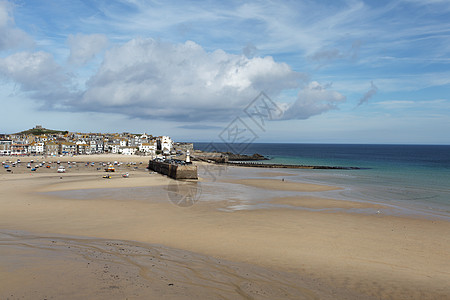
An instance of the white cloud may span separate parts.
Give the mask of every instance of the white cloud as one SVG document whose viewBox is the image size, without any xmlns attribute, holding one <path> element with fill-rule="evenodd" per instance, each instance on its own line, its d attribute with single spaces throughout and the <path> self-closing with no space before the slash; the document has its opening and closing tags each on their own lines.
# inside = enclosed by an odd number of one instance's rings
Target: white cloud
<svg viewBox="0 0 450 300">
<path fill-rule="evenodd" d="M 69 90 L 71 77 L 65 73 L 62 67 L 55 62 L 52 55 L 48 53 L 40 51 L 41 52 L 19 52 L 11 55 L 5 58 L 0 58 L 0 74 L 20 85 L 21 90 L 30 93 L 31 97 L 39 100 L 46 105 L 50 105 L 49 109 L 60 106 L 70 98 L 74 98 Z"/>
<path fill-rule="evenodd" d="M 293 104 L 288 107 L 284 114 L 283 119 L 306 119 L 311 116 L 320 114 L 337 108 L 338 104 L 344 102 L 346 98 L 343 95 L 336 91 L 329 90 L 327 86 L 322 85 L 317 82 L 313 81 L 306 87 L 299 92 L 297 99 Z"/>
<path fill-rule="evenodd" d="M 69 62 L 76 65 L 82 65 L 92 59 L 101 51 L 106 47 L 108 43 L 108 39 L 105 35 L 99 34 L 83 35 L 85 34 L 78 34 L 74 35 L 69 35 L 67 42 L 70 48 Z"/>
<path fill-rule="evenodd" d="M 33 90 L 40 89 L 41 86 L 45 86 L 45 88 L 51 88 L 53 80 L 56 80 L 60 69 L 59 65 L 55 63 L 51 54 L 44 52 L 18 52 L 0 60 L 0 72 L 22 85 L 24 90 Z"/>
<path fill-rule="evenodd" d="M 13 6 L 9 2 L 5 1 L 0 1 L 0 51 L 13 49 L 19 47 L 28 47 L 33 45 L 33 40 L 23 31 L 15 27 L 15 22 L 12 14 Z"/>
<path fill-rule="evenodd" d="M 249 59 L 243 55 L 229 54 L 221 50 L 207 52 L 199 45 L 191 41 L 181 44 L 164 43 L 150 39 L 134 39 L 123 45 L 112 49 L 106 53 L 105 58 L 99 70 L 87 83 L 87 89 L 79 105 L 80 109 L 104 110 L 114 112 L 120 112 L 134 117 L 175 119 L 192 121 L 229 119 L 239 113 L 261 90 L 271 95 L 278 95 L 282 90 L 298 88 L 302 79 L 302 74 L 292 71 L 288 64 L 275 62 L 272 57 L 257 57 Z"/>
<path fill-rule="evenodd" d="M 132 118 L 186 121 L 214 121 L 228 120 L 242 113 L 244 108 L 263 90 L 274 99 L 283 91 L 300 89 L 306 82 L 305 76 L 292 70 L 288 64 L 275 62 L 271 56 L 248 58 L 244 55 L 229 54 L 221 50 L 208 52 L 199 45 L 191 41 L 180 44 L 165 43 L 151 39 L 134 39 L 124 44 L 117 46 L 107 51 L 99 68 L 93 76 L 87 81 L 85 90 L 79 92 L 71 83 L 77 79 L 60 65 L 56 63 L 52 55 L 45 52 L 21 52 L 0 59 L 0 74 L 19 84 L 22 90 L 28 93 L 48 109 L 118 113 Z M 285 111 L 284 119 L 305 119 L 334 108 L 346 98 L 338 93 L 330 90 L 316 82 L 312 82 L 299 92 L 295 103 L 278 103 Z"/>
</svg>

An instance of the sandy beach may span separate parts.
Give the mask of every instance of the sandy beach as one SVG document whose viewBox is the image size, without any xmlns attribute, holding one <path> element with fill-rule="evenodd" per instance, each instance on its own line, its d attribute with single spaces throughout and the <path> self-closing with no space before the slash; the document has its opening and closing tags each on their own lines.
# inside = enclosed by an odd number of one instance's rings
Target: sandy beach
<svg viewBox="0 0 450 300">
<path fill-rule="evenodd" d="M 0 299 L 168 299 L 447 299 L 450 295 L 450 224 L 447 220 L 385 213 L 392 208 L 379 204 L 338 200 L 310 194 L 342 189 L 325 184 L 299 183 L 289 180 L 289 172 L 263 172 L 259 178 L 236 180 L 217 177 L 217 184 L 206 179 L 202 196 L 192 206 L 180 207 L 170 201 L 170 186 L 177 183 L 166 177 L 145 170 L 148 157 L 99 155 L 58 158 L 25 157 L 12 173 L 2 169 L 0 175 Z M 266 203 L 276 205 L 270 208 L 230 211 L 222 210 L 231 202 L 226 191 L 236 189 L 240 186 L 275 193 L 285 190 L 296 195 L 272 197 Z M 67 173 L 56 174 L 56 163 L 33 172 L 26 168 L 26 162 L 58 161 L 66 167 Z M 99 162 L 122 162 L 110 179 L 103 179 L 105 173 Z M 245 168 L 231 167 L 242 173 L 245 178 Z M 367 213 L 355 213 L 354 209 L 367 209 Z M 79 163 L 69 169 L 67 161 Z M 130 178 L 120 176 L 129 171 Z M 287 176 L 283 182 L 276 176 Z M 96 162 L 93 167 L 85 162 Z M 134 191 L 145 195 L 137 197 Z"/>
</svg>

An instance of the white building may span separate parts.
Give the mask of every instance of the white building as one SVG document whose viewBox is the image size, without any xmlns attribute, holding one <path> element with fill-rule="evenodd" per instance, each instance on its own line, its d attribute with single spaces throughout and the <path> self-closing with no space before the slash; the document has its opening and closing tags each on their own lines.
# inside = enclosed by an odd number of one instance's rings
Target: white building
<svg viewBox="0 0 450 300">
<path fill-rule="evenodd" d="M 125 155 L 134 155 L 136 153 L 137 149 L 134 147 L 120 147 L 119 152 L 120 154 Z"/>
<path fill-rule="evenodd" d="M 108 145 L 109 151 L 110 153 L 114 154 L 118 154 L 120 150 L 120 144 L 110 144 Z"/>
<path fill-rule="evenodd" d="M 11 149 L 12 141 L 10 140 L 0 140 L 0 155 L 11 155 Z"/>
<path fill-rule="evenodd" d="M 29 144 L 26 143 L 21 141 L 16 141 L 16 142 L 11 144 L 11 155 L 25 155 L 29 153 Z"/>
<path fill-rule="evenodd" d="M 173 143 L 172 139 L 168 136 L 161 136 L 158 141 L 159 141 L 158 150 L 161 150 L 164 154 L 168 154 L 172 152 L 173 148 Z"/>
<path fill-rule="evenodd" d="M 78 148 L 76 143 L 68 142 L 62 142 L 60 145 L 60 151 L 58 151 L 62 154 L 66 154 L 73 155 L 77 153 L 77 150 Z"/>
<path fill-rule="evenodd" d="M 121 139 L 120 142 L 120 147 L 124 147 L 128 146 L 128 140 L 126 139 Z"/>
<path fill-rule="evenodd" d="M 45 142 L 48 141 L 48 137 L 45 135 L 41 135 L 37 137 L 36 136 L 36 140 L 41 142 Z"/>
<path fill-rule="evenodd" d="M 83 140 L 79 140 L 76 142 L 77 152 L 79 154 L 86 154 L 88 150 L 87 151 L 88 146 L 86 142 Z"/>
<path fill-rule="evenodd" d="M 44 148 L 44 143 L 42 142 L 35 142 L 30 145 L 29 150 L 30 154 L 34 155 L 32 154 L 38 155 L 43 154 L 45 149 Z"/>
<path fill-rule="evenodd" d="M 97 142 L 95 140 L 91 140 L 90 142 L 89 153 L 92 154 L 97 153 Z"/>
<path fill-rule="evenodd" d="M 153 143 L 141 143 L 139 146 L 139 150 L 140 152 L 145 154 L 146 155 L 155 155 L 155 153 L 157 146 L 155 142 L 151 142 Z"/>
</svg>

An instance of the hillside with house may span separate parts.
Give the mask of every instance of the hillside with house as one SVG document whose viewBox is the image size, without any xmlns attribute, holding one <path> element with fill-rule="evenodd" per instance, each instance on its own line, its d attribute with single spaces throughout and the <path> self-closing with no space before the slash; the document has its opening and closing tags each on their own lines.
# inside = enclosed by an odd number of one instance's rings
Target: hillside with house
<svg viewBox="0 0 450 300">
<path fill-rule="evenodd" d="M 0 135 L 0 155 L 10 155 L 14 156 L 33 155 L 45 155 L 49 156 L 64 155 L 85 155 L 109 153 L 127 155 L 137 155 L 154 156 L 160 154 L 168 155 L 176 153 L 177 147 L 181 143 L 174 143 L 170 137 L 166 136 L 155 136 L 147 134 L 115 133 L 86 133 L 44 129 L 40 124 L 32 129 L 13 134 L 4 134 Z M 182 143 L 184 148 L 187 144 L 189 149 L 194 149 L 192 144 Z"/>
</svg>

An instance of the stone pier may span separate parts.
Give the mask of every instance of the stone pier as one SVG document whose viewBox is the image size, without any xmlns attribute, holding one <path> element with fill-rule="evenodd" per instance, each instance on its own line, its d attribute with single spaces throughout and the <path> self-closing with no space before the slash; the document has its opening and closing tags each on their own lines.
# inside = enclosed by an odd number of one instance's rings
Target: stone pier
<svg viewBox="0 0 450 300">
<path fill-rule="evenodd" d="M 197 166 L 191 165 L 186 165 L 170 163 L 167 162 L 150 160 L 149 163 L 148 168 L 151 170 L 170 177 L 174 179 L 198 179 Z"/>
</svg>

